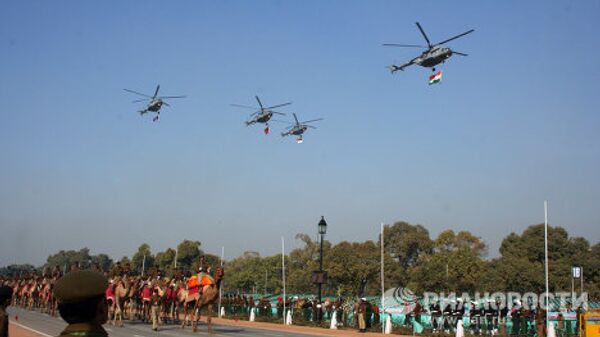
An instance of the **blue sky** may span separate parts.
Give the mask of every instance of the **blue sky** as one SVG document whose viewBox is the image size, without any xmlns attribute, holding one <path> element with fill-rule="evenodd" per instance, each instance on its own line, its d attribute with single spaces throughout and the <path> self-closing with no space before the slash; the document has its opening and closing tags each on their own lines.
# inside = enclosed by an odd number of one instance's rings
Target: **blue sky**
<svg viewBox="0 0 600 337">
<path fill-rule="evenodd" d="M 81 2 L 7 1 L 0 13 L 0 153 L 2 160 L 0 167 L 0 265 L 25 262 L 39 264 L 56 250 L 89 247 L 93 253 L 105 252 L 116 258 L 131 254 L 145 241 L 157 252 L 188 238 L 201 241 L 204 249 L 217 255 L 224 245 L 227 259 L 253 249 L 266 255 L 278 253 L 281 235 L 292 248 L 295 233 L 315 233 L 320 215 L 325 215 L 330 226 L 327 238 L 333 241 L 376 239 L 380 222 L 408 221 L 425 225 L 435 237 L 443 229 L 470 230 L 490 244 L 490 256 L 497 256 L 497 248 L 504 235 L 543 221 L 543 199 L 549 200 L 551 224 L 564 226 L 570 233 L 599 242 L 597 203 L 600 198 L 600 143 L 598 110 L 595 103 L 600 66 L 596 61 L 598 29 L 594 24 L 600 5 L 597 1 L 410 2 L 398 1 L 126 1 Z M 391 76 L 384 66 L 410 60 L 419 50 L 381 47 L 381 43 L 424 43 L 414 23 L 419 20 L 433 43 L 473 28 L 476 32 L 448 44 L 469 57 L 453 56 L 442 68 L 444 75 L 441 85 L 427 86 L 430 69 L 412 67 Z M 251 105 L 256 94 L 268 105 L 292 101 L 282 112 L 296 112 L 302 120 L 324 117 L 300 145 L 278 136 L 282 125 L 273 124 L 274 133 L 265 137 L 260 127 L 245 127 L 246 111 L 232 107 L 232 103 Z M 140 108 L 123 87 L 151 94 L 158 83 L 163 95 L 188 95 L 165 109 L 158 124 L 135 113 Z"/>
</svg>

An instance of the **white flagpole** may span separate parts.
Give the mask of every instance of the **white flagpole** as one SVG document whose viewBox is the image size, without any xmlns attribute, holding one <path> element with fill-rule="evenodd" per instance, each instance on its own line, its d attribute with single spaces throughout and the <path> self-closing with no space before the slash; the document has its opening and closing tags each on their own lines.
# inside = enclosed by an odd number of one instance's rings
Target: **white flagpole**
<svg viewBox="0 0 600 337">
<path fill-rule="evenodd" d="M 284 242 L 284 238 L 282 235 L 281 239 L 282 245 L 282 271 L 283 291 L 283 311 L 282 315 L 283 321 L 282 319 L 284 326 L 286 323 L 286 287 L 285 266 L 285 253 Z"/>
<path fill-rule="evenodd" d="M 143 258 L 142 269 L 141 276 L 144 277 L 145 265 L 146 255 L 144 255 Z"/>
<path fill-rule="evenodd" d="M 221 318 L 221 301 L 223 284 L 223 280 L 221 280 L 221 283 L 219 288 L 219 292 L 218 311 L 218 317 Z M 221 267 L 223 266 L 224 256 L 224 245 L 222 248 L 221 260 L 220 263 Z"/>
<path fill-rule="evenodd" d="M 544 228 L 545 238 L 545 276 L 546 298 L 546 331 L 549 331 L 549 312 L 550 308 L 549 303 L 549 287 L 548 264 L 548 219 L 547 204 L 547 200 L 545 200 L 544 203 L 545 226 Z"/>
<path fill-rule="evenodd" d="M 385 333 L 385 324 L 383 324 L 385 320 L 385 299 L 384 295 L 385 291 L 384 282 L 384 225 L 382 221 L 381 226 L 381 235 L 380 239 L 381 251 L 381 293 L 382 291 L 381 300 L 381 304 L 380 313 L 384 313 L 381 315 L 383 319 L 379 320 L 382 322 L 382 329 L 382 333 Z"/>
<path fill-rule="evenodd" d="M 175 270 L 177 267 L 177 263 L 178 251 L 177 246 L 175 250 L 174 266 Z"/>
</svg>

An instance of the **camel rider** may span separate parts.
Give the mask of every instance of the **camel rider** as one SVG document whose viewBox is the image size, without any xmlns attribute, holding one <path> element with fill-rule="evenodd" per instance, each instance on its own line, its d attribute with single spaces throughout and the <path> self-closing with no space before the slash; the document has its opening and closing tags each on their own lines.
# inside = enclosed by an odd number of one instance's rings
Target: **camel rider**
<svg viewBox="0 0 600 337">
<path fill-rule="evenodd" d="M 204 286 L 214 284 L 214 280 L 210 274 L 210 267 L 206 262 L 205 257 L 204 255 L 200 257 L 199 267 L 197 276 L 200 287 L 200 294 L 202 293 L 202 289 Z"/>
<path fill-rule="evenodd" d="M 205 260 L 205 256 L 203 254 L 200 258 L 198 274 L 199 278 L 201 275 L 201 274 L 206 275 L 208 275 L 208 271 L 209 267 Z"/>
</svg>

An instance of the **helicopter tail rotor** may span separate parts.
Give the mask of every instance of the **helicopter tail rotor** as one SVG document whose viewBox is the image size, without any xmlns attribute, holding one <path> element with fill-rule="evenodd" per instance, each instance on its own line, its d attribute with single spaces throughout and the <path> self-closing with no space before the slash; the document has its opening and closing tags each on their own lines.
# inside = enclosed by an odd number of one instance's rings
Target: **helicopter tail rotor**
<svg viewBox="0 0 600 337">
<path fill-rule="evenodd" d="M 391 74 L 393 74 L 397 71 L 399 70 L 403 70 L 403 69 L 397 66 L 392 64 L 393 65 L 386 66 L 386 68 L 390 70 Z"/>
</svg>

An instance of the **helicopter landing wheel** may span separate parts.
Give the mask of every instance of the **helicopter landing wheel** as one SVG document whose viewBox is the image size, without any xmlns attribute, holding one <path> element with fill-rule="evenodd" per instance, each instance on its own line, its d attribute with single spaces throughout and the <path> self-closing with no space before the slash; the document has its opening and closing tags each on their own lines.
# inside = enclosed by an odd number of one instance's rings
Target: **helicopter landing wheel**
<svg viewBox="0 0 600 337">
<path fill-rule="evenodd" d="M 436 70 L 436 69 L 434 66 L 432 69 L 432 72 L 435 72 Z"/>
</svg>

